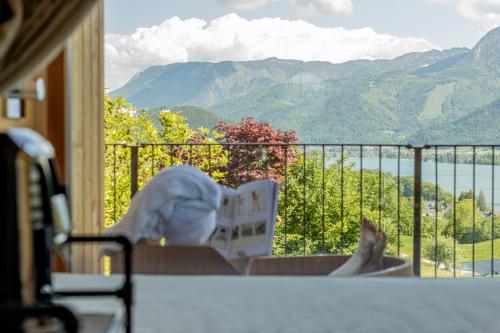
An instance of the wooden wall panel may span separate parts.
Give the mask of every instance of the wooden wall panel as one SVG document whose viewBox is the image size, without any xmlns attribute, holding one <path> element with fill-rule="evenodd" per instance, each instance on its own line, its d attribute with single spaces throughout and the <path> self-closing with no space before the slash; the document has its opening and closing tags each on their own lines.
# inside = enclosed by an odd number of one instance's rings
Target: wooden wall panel
<svg viewBox="0 0 500 333">
<path fill-rule="evenodd" d="M 42 102 L 30 99 L 25 101 L 25 117 L 19 120 L 11 120 L 4 118 L 5 98 L 0 97 L 0 131 L 13 127 L 28 127 L 36 130 L 49 139 L 55 147 L 61 171 L 70 190 L 73 227 L 74 234 L 98 235 L 103 229 L 104 194 L 103 117 L 104 76 L 103 6 L 102 1 L 98 1 L 83 23 L 77 28 L 68 41 L 66 49 L 53 60 L 48 67 L 40 70 L 33 77 L 20 84 L 20 88 L 30 91 L 34 89 L 34 80 L 39 77 L 46 79 L 47 93 L 46 99 Z M 90 273 L 100 271 L 97 246 L 74 246 L 73 251 L 72 271 Z"/>
<path fill-rule="evenodd" d="M 103 231 L 104 209 L 104 152 L 103 136 L 104 124 L 103 113 L 104 99 L 103 26 L 103 10 L 102 1 L 99 1 L 84 21 L 76 30 L 71 37 L 67 51 L 68 66 L 70 125 L 69 131 L 70 141 L 70 187 L 73 229 L 73 234 L 98 235 Z M 72 272 L 94 273 L 100 271 L 100 265 L 98 259 L 98 246 L 73 246 Z"/>
<path fill-rule="evenodd" d="M 46 84 L 46 91 L 45 106 L 47 110 L 46 123 L 47 121 L 46 137 L 53 145 L 56 153 L 59 170 L 64 182 L 66 178 L 66 125 L 65 104 L 66 100 L 65 95 L 65 53 L 63 50 L 48 66 L 45 72 Z"/>
</svg>

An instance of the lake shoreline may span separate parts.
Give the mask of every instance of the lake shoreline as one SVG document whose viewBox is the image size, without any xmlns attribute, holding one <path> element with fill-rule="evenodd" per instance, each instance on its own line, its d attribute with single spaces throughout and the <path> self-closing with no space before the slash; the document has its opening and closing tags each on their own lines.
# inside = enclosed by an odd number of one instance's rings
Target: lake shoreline
<svg viewBox="0 0 500 333">
<path fill-rule="evenodd" d="M 494 199 L 494 206 L 495 210 L 500 210 L 500 185 L 497 180 L 500 179 L 500 166 L 464 164 L 458 164 L 437 162 L 437 184 L 442 188 L 451 194 L 456 193 L 456 197 L 462 192 L 470 191 L 475 189 L 477 196 L 482 191 L 485 195 L 488 206 L 492 207 L 492 199 Z M 396 177 L 398 173 L 398 159 L 383 157 L 380 161 L 378 157 L 363 157 L 363 170 L 379 170 L 379 162 L 382 166 L 382 172 Z M 422 180 L 436 184 L 436 163 L 433 161 L 422 161 Z M 414 163 L 413 159 L 401 159 L 399 161 L 399 169 L 401 177 L 413 177 L 413 173 Z M 347 165 L 353 165 L 354 171 L 359 171 L 360 163 L 359 158 L 354 158 L 350 157 L 345 163 Z M 338 161 L 331 159 L 328 164 L 336 163 Z M 475 182 L 473 179 L 475 173 Z"/>
</svg>

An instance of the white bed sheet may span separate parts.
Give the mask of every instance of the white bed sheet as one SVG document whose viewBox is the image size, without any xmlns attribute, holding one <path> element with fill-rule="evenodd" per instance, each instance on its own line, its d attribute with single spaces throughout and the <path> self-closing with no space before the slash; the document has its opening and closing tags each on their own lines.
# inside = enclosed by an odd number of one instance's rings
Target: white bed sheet
<svg viewBox="0 0 500 333">
<path fill-rule="evenodd" d="M 173 276 L 147 276 L 135 275 L 134 326 L 135 332 L 145 333 L 154 332 L 342 332 L 431 332 L 435 333 L 452 332 L 500 332 L 500 279 L 460 279 L 370 278 L 285 277 Z M 120 276 L 105 277 L 90 275 L 56 274 L 54 278 L 57 289 L 74 288 L 108 287 L 119 284 Z M 112 307 L 110 301 L 90 300 L 82 301 L 73 299 L 68 302 L 82 311 L 97 307 L 110 311 Z M 114 307 L 120 307 L 120 302 L 112 302 Z"/>
</svg>

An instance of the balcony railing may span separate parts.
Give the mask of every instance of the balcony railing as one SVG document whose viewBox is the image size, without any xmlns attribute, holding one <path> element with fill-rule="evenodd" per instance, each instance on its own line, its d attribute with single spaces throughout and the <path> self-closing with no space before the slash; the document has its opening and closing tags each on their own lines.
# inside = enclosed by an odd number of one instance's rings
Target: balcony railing
<svg viewBox="0 0 500 333">
<path fill-rule="evenodd" d="M 172 165 L 191 164 L 199 168 L 224 185 L 235 187 L 253 179 L 272 178 L 281 184 L 274 252 L 280 255 L 340 253 L 350 253 L 356 245 L 360 218 L 364 216 L 371 218 L 387 233 L 389 241 L 387 251 L 393 255 L 410 257 L 413 261 L 415 275 L 440 277 L 497 276 L 495 256 L 496 239 L 500 236 L 500 229 L 496 225 L 497 205 L 495 200 L 497 188 L 495 182 L 497 165 L 495 156 L 498 145 L 429 145 L 418 147 L 406 145 L 340 144 L 188 143 L 147 144 L 138 145 L 106 144 L 106 221 L 108 225 L 118 222 L 127 209 L 131 197 L 157 172 Z"/>
</svg>

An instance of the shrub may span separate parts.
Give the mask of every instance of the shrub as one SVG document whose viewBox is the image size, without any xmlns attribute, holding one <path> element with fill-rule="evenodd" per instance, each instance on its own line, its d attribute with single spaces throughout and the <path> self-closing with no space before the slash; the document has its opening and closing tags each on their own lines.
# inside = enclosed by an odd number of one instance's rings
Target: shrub
<svg viewBox="0 0 500 333">
<path fill-rule="evenodd" d="M 426 238 L 423 243 L 423 256 L 428 259 L 435 261 L 439 264 L 444 264 L 446 268 L 449 268 L 453 260 L 454 239 L 450 237 L 446 237 L 439 235 L 437 241 L 437 246 L 436 248 L 435 238 Z"/>
</svg>

